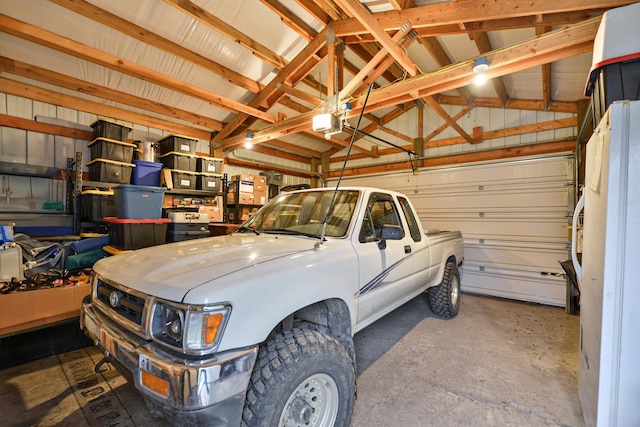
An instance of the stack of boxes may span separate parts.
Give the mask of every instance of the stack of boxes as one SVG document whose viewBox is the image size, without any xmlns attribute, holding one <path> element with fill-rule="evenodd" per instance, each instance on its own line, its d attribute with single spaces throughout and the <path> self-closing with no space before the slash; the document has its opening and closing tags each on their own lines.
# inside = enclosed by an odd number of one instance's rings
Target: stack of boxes
<svg viewBox="0 0 640 427">
<path fill-rule="evenodd" d="M 105 218 L 104 220 L 109 226 L 109 241 L 111 246 L 121 250 L 132 250 L 166 243 L 167 227 L 170 220 L 162 217 L 162 206 L 165 189 L 161 187 L 134 185 L 122 184 L 114 188 L 114 193 L 116 212 L 116 217 Z"/>
<path fill-rule="evenodd" d="M 216 193 L 223 193 L 222 164 L 222 159 L 201 156 L 196 153 L 197 140 L 188 137 L 177 135 L 170 135 L 158 142 L 160 153 L 158 158 L 164 167 L 163 175 L 168 187 L 174 190 L 172 194 L 168 194 L 165 198 L 163 206 L 171 211 L 166 215 L 172 220 L 169 228 L 168 241 L 178 241 L 209 236 L 208 222 L 221 222 L 223 218 L 223 198 Z M 194 190 L 202 193 L 192 193 L 180 194 L 181 190 Z"/>
<path fill-rule="evenodd" d="M 232 177 L 229 186 L 227 198 L 227 202 L 230 206 L 229 213 L 229 222 L 241 222 L 245 221 L 254 213 L 258 210 L 260 206 L 266 203 L 268 199 L 268 194 L 267 177 L 255 175 L 241 174 Z"/>
<path fill-rule="evenodd" d="M 135 166 L 132 162 L 135 144 L 126 142 L 131 128 L 105 119 L 99 119 L 90 126 L 94 129 L 94 140 L 88 144 L 91 154 L 91 161 L 87 163 L 89 170 L 89 176 L 90 180 L 104 182 L 124 184 L 128 184 L 131 179 L 132 170 Z"/>
<path fill-rule="evenodd" d="M 94 131 L 94 140 L 87 144 L 90 150 L 91 160 L 87 163 L 90 180 L 117 184 L 130 183 L 132 171 L 135 166 L 132 162 L 135 145 L 127 142 L 127 137 L 132 128 L 104 119 L 99 119 L 91 125 Z M 114 193 L 110 190 L 98 190 L 92 189 L 83 191 L 81 195 L 81 203 L 80 216 L 83 221 L 96 222 L 101 222 L 104 217 L 111 217 L 115 215 Z"/>
</svg>

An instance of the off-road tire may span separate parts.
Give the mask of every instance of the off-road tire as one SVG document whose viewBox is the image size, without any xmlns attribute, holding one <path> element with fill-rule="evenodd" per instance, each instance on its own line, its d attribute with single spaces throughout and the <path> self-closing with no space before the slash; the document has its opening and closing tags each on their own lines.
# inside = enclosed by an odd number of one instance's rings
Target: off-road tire
<svg viewBox="0 0 640 427">
<path fill-rule="evenodd" d="M 428 297 L 431 308 L 435 315 L 445 318 L 453 318 L 458 314 L 460 305 L 460 275 L 456 263 L 452 261 L 448 261 L 445 266 L 445 269 L 442 281 L 439 285 L 428 289 Z"/>
<path fill-rule="evenodd" d="M 248 427 L 302 426 L 323 427 L 349 427 L 355 396 L 355 379 L 354 364 L 344 347 L 333 338 L 318 331 L 307 329 L 294 329 L 288 332 L 281 333 L 261 346 L 258 355 L 249 384 L 241 425 Z M 303 413 L 323 413 L 327 407 L 334 415 L 328 415 L 329 419 L 324 422 L 312 418 L 308 424 L 299 420 Z M 297 400 L 293 394 L 307 396 L 295 402 L 298 410 L 294 412 L 290 400 Z M 307 386 L 309 379 L 320 387 Z M 288 422 L 280 421 L 292 414 L 298 417 L 290 417 Z M 299 410 L 302 404 L 304 411 Z"/>
</svg>

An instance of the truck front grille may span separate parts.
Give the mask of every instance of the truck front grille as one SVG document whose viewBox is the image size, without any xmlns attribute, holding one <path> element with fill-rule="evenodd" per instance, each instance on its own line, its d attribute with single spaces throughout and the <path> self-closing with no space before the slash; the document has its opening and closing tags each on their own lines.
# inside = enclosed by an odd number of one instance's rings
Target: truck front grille
<svg viewBox="0 0 640 427">
<path fill-rule="evenodd" d="M 103 305 L 114 313 L 134 323 L 139 326 L 142 326 L 143 320 L 143 314 L 145 302 L 144 298 L 132 294 L 119 289 L 99 279 L 98 279 L 96 296 L 103 304 Z"/>
</svg>

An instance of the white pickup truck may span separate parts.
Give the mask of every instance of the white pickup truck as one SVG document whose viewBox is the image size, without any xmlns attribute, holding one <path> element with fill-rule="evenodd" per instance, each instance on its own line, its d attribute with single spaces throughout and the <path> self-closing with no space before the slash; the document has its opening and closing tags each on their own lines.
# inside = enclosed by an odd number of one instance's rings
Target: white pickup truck
<svg viewBox="0 0 640 427">
<path fill-rule="evenodd" d="M 134 251 L 97 261 L 92 278 L 92 292 L 82 305 L 81 327 L 104 352 L 105 358 L 97 367 L 111 361 L 145 398 L 155 415 L 164 416 L 176 425 L 271 426 L 349 426 L 356 392 L 353 334 L 426 290 L 434 314 L 449 319 L 458 313 L 460 301 L 460 279 L 457 266 L 463 262 L 463 242 L 460 232 L 424 231 L 408 198 L 401 193 L 371 188 L 347 187 L 339 189 L 312 189 L 280 194 L 261 209 L 231 235 L 184 241 Z"/>
</svg>

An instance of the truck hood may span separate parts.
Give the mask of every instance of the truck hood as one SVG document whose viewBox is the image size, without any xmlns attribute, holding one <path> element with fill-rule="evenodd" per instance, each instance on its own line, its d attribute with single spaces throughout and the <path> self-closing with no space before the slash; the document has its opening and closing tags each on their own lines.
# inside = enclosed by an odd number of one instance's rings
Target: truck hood
<svg viewBox="0 0 640 427">
<path fill-rule="evenodd" d="M 94 265 L 94 271 L 105 278 L 138 291 L 172 301 L 181 301 L 189 290 L 245 268 L 254 267 L 272 260 L 307 251 L 312 251 L 318 240 L 306 237 L 275 235 L 234 234 L 209 238 L 189 240 L 142 249 L 102 259 Z"/>
</svg>

